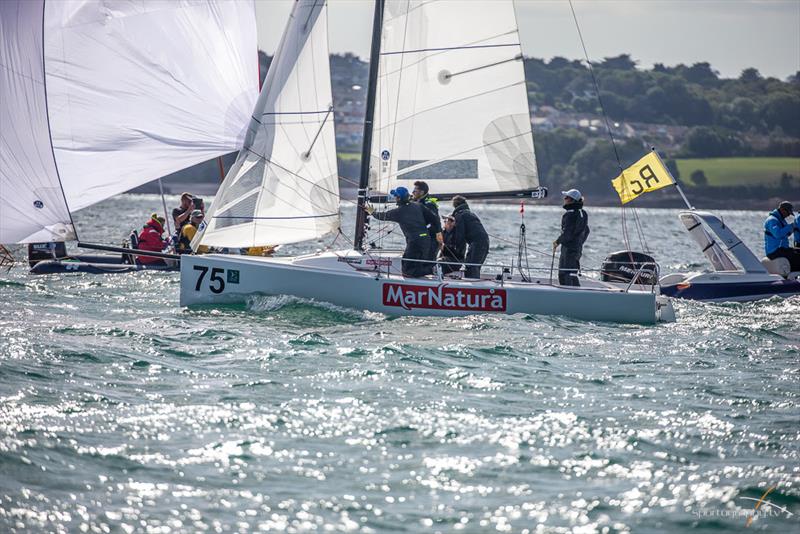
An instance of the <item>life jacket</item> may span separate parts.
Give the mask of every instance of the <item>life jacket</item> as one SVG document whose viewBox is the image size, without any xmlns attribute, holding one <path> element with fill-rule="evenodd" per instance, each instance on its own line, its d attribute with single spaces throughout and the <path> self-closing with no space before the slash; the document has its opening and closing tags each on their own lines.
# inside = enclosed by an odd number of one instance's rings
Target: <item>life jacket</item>
<svg viewBox="0 0 800 534">
<path fill-rule="evenodd" d="M 177 246 L 178 253 L 186 253 L 191 251 L 191 242 L 197 230 L 191 222 L 189 224 L 183 225 L 179 235 Z"/>
<path fill-rule="evenodd" d="M 144 226 L 138 237 L 138 249 L 143 250 L 157 252 L 162 252 L 166 245 L 166 241 L 162 238 L 163 231 L 163 227 L 158 220 L 150 219 Z M 160 258 L 145 256 L 137 256 L 137 261 L 143 264 L 159 263 L 164 261 Z"/>
<path fill-rule="evenodd" d="M 426 195 L 417 201 L 432 212 L 436 217 L 438 225 L 428 225 L 429 231 L 429 236 L 434 240 L 437 233 L 442 232 L 442 227 L 439 215 L 439 207 L 437 198 Z"/>
<path fill-rule="evenodd" d="M 577 201 L 563 206 L 565 212 L 562 216 L 561 227 L 561 234 L 557 240 L 564 248 L 580 250 L 587 239 L 590 232 L 588 224 L 588 214 L 583 208 L 583 201 Z"/>
<path fill-rule="evenodd" d="M 781 248 L 789 248 L 789 241 L 788 237 L 792 232 L 793 228 L 784 219 L 778 209 L 771 211 L 764 223 L 764 241 L 765 255 L 769 255 Z"/>
</svg>

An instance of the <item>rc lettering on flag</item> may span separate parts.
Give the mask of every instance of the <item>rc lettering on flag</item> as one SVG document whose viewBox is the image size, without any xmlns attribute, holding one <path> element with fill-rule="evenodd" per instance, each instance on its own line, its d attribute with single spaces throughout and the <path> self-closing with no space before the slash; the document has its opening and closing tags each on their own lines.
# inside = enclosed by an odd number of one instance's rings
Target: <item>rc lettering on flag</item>
<svg viewBox="0 0 800 534">
<path fill-rule="evenodd" d="M 644 193 L 657 190 L 675 183 L 670 173 L 663 164 L 657 153 L 654 150 L 623 171 L 621 175 L 611 181 L 621 200 L 622 204 L 629 202 Z"/>
</svg>

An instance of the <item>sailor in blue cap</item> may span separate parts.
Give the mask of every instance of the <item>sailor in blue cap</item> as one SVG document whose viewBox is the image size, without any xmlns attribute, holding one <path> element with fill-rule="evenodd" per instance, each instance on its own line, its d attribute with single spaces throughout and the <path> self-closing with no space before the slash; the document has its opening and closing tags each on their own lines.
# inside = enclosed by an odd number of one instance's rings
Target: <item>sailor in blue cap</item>
<svg viewBox="0 0 800 534">
<path fill-rule="evenodd" d="M 398 224 L 406 240 L 406 247 L 403 255 L 402 270 L 404 276 L 413 277 L 420 277 L 431 271 L 422 263 L 408 260 L 424 260 L 427 256 L 429 245 L 429 234 L 428 225 L 436 226 L 440 224 L 435 215 L 421 204 L 411 201 L 410 193 L 406 187 L 401 186 L 389 191 L 396 201 L 396 208 L 386 211 L 374 211 L 371 205 L 365 208 L 370 215 L 376 219 L 384 221 L 391 221 Z"/>
</svg>

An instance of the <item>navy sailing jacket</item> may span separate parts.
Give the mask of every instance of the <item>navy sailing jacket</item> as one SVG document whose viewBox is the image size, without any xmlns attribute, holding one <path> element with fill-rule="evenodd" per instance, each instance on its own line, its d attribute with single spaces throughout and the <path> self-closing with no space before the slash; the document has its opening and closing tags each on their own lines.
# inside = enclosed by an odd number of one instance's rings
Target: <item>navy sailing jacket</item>
<svg viewBox="0 0 800 534">
<path fill-rule="evenodd" d="M 564 206 L 565 212 L 562 217 L 561 226 L 561 233 L 556 241 L 563 248 L 577 250 L 581 249 L 590 232 L 588 225 L 588 215 L 583 208 L 583 201 L 578 201 Z"/>
<path fill-rule="evenodd" d="M 390 221 L 396 222 L 400 227 L 405 237 L 407 243 L 422 238 L 427 239 L 429 235 L 428 225 L 434 226 L 440 223 L 437 217 L 428 209 L 421 204 L 414 202 L 399 205 L 395 208 L 384 212 L 376 211 L 372 213 L 372 217 L 379 220 Z"/>
</svg>

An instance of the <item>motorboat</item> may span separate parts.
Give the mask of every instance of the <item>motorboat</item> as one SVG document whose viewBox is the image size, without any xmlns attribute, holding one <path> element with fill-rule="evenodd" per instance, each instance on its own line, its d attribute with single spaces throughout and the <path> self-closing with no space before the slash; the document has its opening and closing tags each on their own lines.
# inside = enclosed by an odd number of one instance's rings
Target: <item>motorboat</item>
<svg viewBox="0 0 800 534">
<path fill-rule="evenodd" d="M 791 272 L 788 260 L 781 258 L 774 260 L 767 258 L 759 259 L 720 217 L 710 212 L 692 210 L 680 212 L 679 219 L 691 237 L 699 246 L 712 267 L 711 272 L 693 273 L 674 273 L 663 276 L 660 280 L 661 294 L 671 297 L 695 300 L 722 302 L 728 301 L 743 302 L 770 298 L 776 296 L 787 297 L 800 295 L 800 272 Z"/>
</svg>

